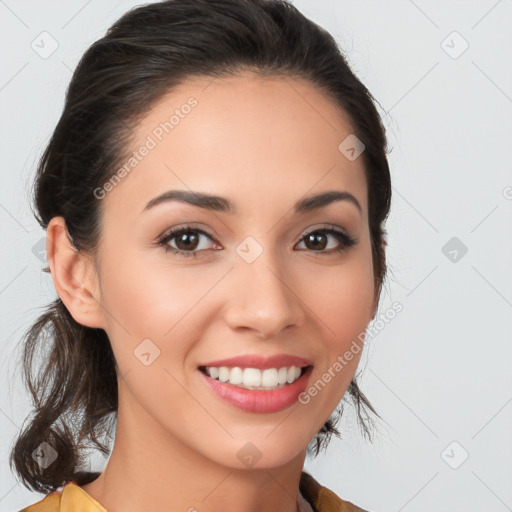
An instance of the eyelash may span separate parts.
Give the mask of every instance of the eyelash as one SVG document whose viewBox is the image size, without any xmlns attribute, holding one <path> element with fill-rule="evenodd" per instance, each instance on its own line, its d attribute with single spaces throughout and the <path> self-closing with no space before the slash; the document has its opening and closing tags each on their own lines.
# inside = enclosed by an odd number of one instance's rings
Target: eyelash
<svg viewBox="0 0 512 512">
<path fill-rule="evenodd" d="M 163 247 L 164 251 L 182 257 L 197 257 L 197 253 L 202 251 L 183 251 L 169 246 L 168 242 L 179 235 L 185 233 L 191 232 L 205 235 L 217 243 L 212 234 L 200 228 L 189 226 L 185 226 L 173 230 L 164 235 L 157 241 L 157 245 Z M 300 238 L 299 242 L 302 242 L 308 235 L 320 233 L 329 234 L 334 236 L 341 244 L 339 248 L 330 250 L 316 251 L 309 251 L 321 255 L 328 255 L 334 253 L 343 253 L 358 242 L 355 238 L 342 231 L 333 228 L 329 226 L 325 226 L 306 233 Z"/>
</svg>

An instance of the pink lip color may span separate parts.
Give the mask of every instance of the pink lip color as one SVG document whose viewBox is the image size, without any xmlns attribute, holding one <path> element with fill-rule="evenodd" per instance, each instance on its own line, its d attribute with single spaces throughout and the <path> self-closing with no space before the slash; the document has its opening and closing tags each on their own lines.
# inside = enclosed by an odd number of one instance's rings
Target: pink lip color
<svg viewBox="0 0 512 512">
<path fill-rule="evenodd" d="M 286 385 L 281 388 L 273 390 L 251 390 L 243 388 L 211 378 L 198 370 L 198 372 L 204 380 L 207 386 L 222 399 L 234 406 L 240 409 L 248 412 L 265 413 L 270 413 L 282 410 L 296 403 L 299 395 L 306 390 L 308 378 L 312 370 L 311 365 L 300 378 L 291 384 Z"/>
<path fill-rule="evenodd" d="M 201 364 L 197 366 L 214 367 L 235 367 L 265 369 L 272 368 L 290 367 L 292 366 L 303 367 L 312 365 L 311 361 L 303 358 L 284 354 L 280 354 L 267 357 L 253 354 L 255 355 L 244 355 L 221 360 L 212 361 Z"/>
</svg>

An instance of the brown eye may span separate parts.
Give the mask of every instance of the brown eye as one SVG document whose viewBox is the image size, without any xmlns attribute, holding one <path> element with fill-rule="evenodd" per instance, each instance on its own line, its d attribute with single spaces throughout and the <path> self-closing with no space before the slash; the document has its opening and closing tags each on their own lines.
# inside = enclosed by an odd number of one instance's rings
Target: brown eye
<svg viewBox="0 0 512 512">
<path fill-rule="evenodd" d="M 195 250 L 199 242 L 199 236 L 193 232 L 188 231 L 182 233 L 177 236 L 175 236 L 177 248 L 181 250 Z"/>
<path fill-rule="evenodd" d="M 203 242 L 203 239 L 214 241 L 213 236 L 207 232 L 201 229 L 192 227 L 185 227 L 173 230 L 159 240 L 158 245 L 163 247 L 165 251 L 182 256 L 192 256 L 197 257 L 198 253 L 206 249 L 210 248 L 208 242 Z M 174 240 L 175 246 L 169 244 Z"/>
<path fill-rule="evenodd" d="M 316 250 L 324 250 L 327 245 L 327 238 L 324 234 L 314 233 L 310 233 L 304 238 L 306 246 L 311 249 Z"/>
<path fill-rule="evenodd" d="M 329 254 L 333 252 L 341 252 L 347 250 L 356 243 L 356 239 L 345 233 L 332 228 L 326 229 L 319 229 L 308 233 L 301 238 L 301 243 L 305 244 L 306 248 L 314 252 Z M 329 243 L 329 236 L 338 241 L 338 247 L 328 247 Z"/>
</svg>

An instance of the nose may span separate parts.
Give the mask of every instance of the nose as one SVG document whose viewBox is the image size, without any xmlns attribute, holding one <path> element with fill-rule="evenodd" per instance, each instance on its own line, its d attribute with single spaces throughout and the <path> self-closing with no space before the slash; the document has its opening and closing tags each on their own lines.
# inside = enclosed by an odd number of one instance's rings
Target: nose
<svg viewBox="0 0 512 512">
<path fill-rule="evenodd" d="M 230 273 L 230 278 L 229 300 L 225 317 L 227 324 L 234 330 L 246 330 L 251 331 L 256 335 L 266 339 L 278 336 L 286 328 L 290 329 L 302 325 L 304 317 L 304 303 L 298 295 L 298 284 L 295 275 L 290 270 L 286 271 L 282 262 L 278 262 L 271 250 L 265 250 L 254 262 L 248 263 L 241 258 L 236 260 L 235 267 Z"/>
</svg>

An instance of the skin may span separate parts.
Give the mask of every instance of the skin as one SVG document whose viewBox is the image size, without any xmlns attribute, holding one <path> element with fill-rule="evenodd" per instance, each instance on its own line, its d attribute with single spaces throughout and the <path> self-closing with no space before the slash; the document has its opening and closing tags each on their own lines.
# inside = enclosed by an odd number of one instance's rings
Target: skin
<svg viewBox="0 0 512 512">
<path fill-rule="evenodd" d="M 296 511 L 299 481 L 308 444 L 340 402 L 357 368 L 361 351 L 306 405 L 298 403 L 274 414 L 246 413 L 220 400 L 204 385 L 196 367 L 202 362 L 245 354 L 292 354 L 310 359 L 314 366 L 310 386 L 346 351 L 375 315 L 376 302 L 368 220 L 367 186 L 362 157 L 350 162 L 337 147 L 353 131 L 346 115 L 318 89 L 303 80 L 286 77 L 263 78 L 245 71 L 235 77 L 189 80 L 160 100 L 134 130 L 133 151 L 140 147 L 151 131 L 194 95 L 199 104 L 102 200 L 102 233 L 96 259 L 75 251 L 68 239 L 64 219 L 56 216 L 48 227 L 48 259 L 56 290 L 77 322 L 106 330 L 120 369 L 118 422 L 113 452 L 100 478 L 82 488 L 112 512 L 179 510 L 258 512 L 265 510 Z M 174 201 L 141 213 L 148 201 L 170 189 L 193 190 L 223 196 L 234 202 L 240 213 L 213 212 Z M 214 234 L 215 241 L 201 235 L 196 258 L 175 255 L 156 245 L 157 238 L 170 229 L 191 223 Z M 362 206 L 362 213 L 349 201 L 337 201 L 315 212 L 294 214 L 292 207 L 298 199 L 329 190 L 349 191 Z M 325 222 L 345 230 L 358 241 L 344 252 L 333 251 L 343 242 L 324 232 L 325 253 L 305 241 L 305 234 L 322 228 Z M 235 248 L 249 235 L 264 249 L 261 255 L 250 264 L 238 255 Z M 160 349 L 160 355 L 147 367 L 133 354 L 137 346 L 147 337 Z M 261 452 L 261 460 L 249 468 L 236 455 L 250 441 Z M 183 248 L 175 237 L 168 245 Z"/>
</svg>

